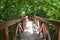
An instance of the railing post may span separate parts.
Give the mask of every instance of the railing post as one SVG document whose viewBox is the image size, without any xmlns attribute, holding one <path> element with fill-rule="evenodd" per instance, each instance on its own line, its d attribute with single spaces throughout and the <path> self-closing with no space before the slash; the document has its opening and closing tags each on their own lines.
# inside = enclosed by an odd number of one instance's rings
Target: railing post
<svg viewBox="0 0 60 40">
<path fill-rule="evenodd" d="M 5 31 L 5 29 L 4 29 L 0 31 L 0 40 L 6 40 Z"/>
<path fill-rule="evenodd" d="M 42 27 L 43 25 L 43 34 L 44 40 L 46 40 L 47 32 L 46 26 L 44 22 L 43 21 Z"/>
<path fill-rule="evenodd" d="M 13 36 L 13 40 L 16 40 L 16 36 L 18 31 L 18 24 L 15 31 L 15 32 Z"/>
<path fill-rule="evenodd" d="M 16 40 L 16 36 L 20 36 L 21 35 L 16 35 L 21 31 L 23 31 L 22 27 L 20 23 L 18 23 L 15 33 L 13 36 L 13 40 Z"/>
<path fill-rule="evenodd" d="M 6 40 L 9 40 L 9 35 L 8 26 L 7 28 L 6 26 L 5 31 Z"/>
<path fill-rule="evenodd" d="M 60 27 L 58 27 L 58 40 L 60 40 Z"/>
<path fill-rule="evenodd" d="M 38 28 L 39 26 L 39 19 L 34 16 L 33 18 L 35 23 Z"/>
<path fill-rule="evenodd" d="M 59 33 L 58 29 L 59 29 L 57 26 L 56 30 L 55 34 L 56 32 L 56 40 L 58 40 L 58 31 Z"/>
<path fill-rule="evenodd" d="M 25 16 L 25 19 L 23 21 L 23 30 L 26 26 L 26 24 L 28 20 L 28 16 Z"/>
</svg>

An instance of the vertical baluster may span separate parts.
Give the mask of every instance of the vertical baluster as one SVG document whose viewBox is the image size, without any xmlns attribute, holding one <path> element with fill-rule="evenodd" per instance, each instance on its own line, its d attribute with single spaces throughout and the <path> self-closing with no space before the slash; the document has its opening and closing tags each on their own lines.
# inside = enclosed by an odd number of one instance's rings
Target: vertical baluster
<svg viewBox="0 0 60 40">
<path fill-rule="evenodd" d="M 16 40 L 16 36 L 21 36 L 16 34 L 21 32 L 19 31 L 23 31 L 22 27 L 20 23 L 18 23 L 14 36 L 13 40 Z"/>
<path fill-rule="evenodd" d="M 20 31 L 23 32 L 23 29 L 20 22 L 19 25 L 19 33 Z"/>
<path fill-rule="evenodd" d="M 40 27 L 39 23 L 39 19 L 37 17 L 36 19 L 36 23 L 37 27 Z"/>
<path fill-rule="evenodd" d="M 34 26 L 37 26 L 39 31 L 39 35 L 42 30 L 42 27 L 40 27 L 40 20 L 36 17 L 34 16 L 33 18 L 36 25 Z"/>
<path fill-rule="evenodd" d="M 21 24 L 22 23 L 18 23 L 18 40 L 20 40 L 20 33 L 24 31 L 23 30 Z"/>
<path fill-rule="evenodd" d="M 47 32 L 45 23 L 43 21 L 42 27 L 43 25 L 43 30 L 44 40 L 46 40 Z"/>
<path fill-rule="evenodd" d="M 55 31 L 56 35 L 56 40 L 58 40 L 58 26 L 56 29 L 56 33 Z"/>
<path fill-rule="evenodd" d="M 7 28 L 6 26 L 5 31 L 6 40 L 9 40 L 9 35 L 8 26 Z"/>
<path fill-rule="evenodd" d="M 39 33 L 42 32 L 43 26 L 43 24 L 42 26 L 40 21 L 39 32 Z"/>
<path fill-rule="evenodd" d="M 13 40 L 16 40 L 16 36 L 18 32 L 18 24 L 15 32 L 13 36 Z"/>
<path fill-rule="evenodd" d="M 37 24 L 35 15 L 33 18 L 35 23 L 36 24 Z"/>
<path fill-rule="evenodd" d="M 34 21 L 36 25 L 34 25 L 38 27 L 38 21 L 39 21 L 34 15 Z"/>
<path fill-rule="evenodd" d="M 4 29 L 0 31 L 0 40 L 6 40 L 5 31 L 5 29 Z"/>
<path fill-rule="evenodd" d="M 26 24 L 28 20 L 28 16 L 25 16 L 25 19 L 23 21 L 23 30 L 26 26 Z"/>
<path fill-rule="evenodd" d="M 47 28 L 47 36 L 48 40 L 51 40 L 50 34 Z"/>
<path fill-rule="evenodd" d="M 60 40 L 60 26 L 58 29 L 58 40 Z"/>
</svg>

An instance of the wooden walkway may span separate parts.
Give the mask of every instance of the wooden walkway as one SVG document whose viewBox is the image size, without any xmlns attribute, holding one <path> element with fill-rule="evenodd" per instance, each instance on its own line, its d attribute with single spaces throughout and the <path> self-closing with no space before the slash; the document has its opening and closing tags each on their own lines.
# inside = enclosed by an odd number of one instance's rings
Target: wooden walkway
<svg viewBox="0 0 60 40">
<path fill-rule="evenodd" d="M 38 27 L 34 24 L 34 22 L 29 20 L 26 25 L 26 28 L 25 28 L 23 33 L 20 34 L 20 40 L 43 40 L 43 38 L 42 31 L 39 35 Z M 41 34 L 41 35 L 40 36 L 40 34 Z"/>
</svg>

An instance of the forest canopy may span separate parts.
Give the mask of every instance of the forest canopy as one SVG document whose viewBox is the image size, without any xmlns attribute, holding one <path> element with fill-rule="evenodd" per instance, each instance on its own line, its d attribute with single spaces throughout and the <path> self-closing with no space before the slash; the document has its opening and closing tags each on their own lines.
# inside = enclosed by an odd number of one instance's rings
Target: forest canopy
<svg viewBox="0 0 60 40">
<path fill-rule="evenodd" d="M 32 13 L 31 14 L 39 16 L 44 17 L 49 19 L 60 20 L 60 0 L 1 0 L 3 1 L 0 0 L 0 22 L 5 22 L 3 21 L 11 20 L 17 18 L 19 18 L 25 15 L 26 11 L 28 13 Z"/>
</svg>

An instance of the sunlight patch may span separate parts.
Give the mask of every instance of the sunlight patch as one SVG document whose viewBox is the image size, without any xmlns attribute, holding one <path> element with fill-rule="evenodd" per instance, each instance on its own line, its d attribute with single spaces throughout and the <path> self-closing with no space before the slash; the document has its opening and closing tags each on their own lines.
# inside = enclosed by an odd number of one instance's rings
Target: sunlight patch
<svg viewBox="0 0 60 40">
<path fill-rule="evenodd" d="M 25 32 L 30 32 L 28 33 L 33 34 L 33 28 L 32 27 L 33 25 L 31 21 L 28 21 L 26 25 L 26 29 Z"/>
</svg>

